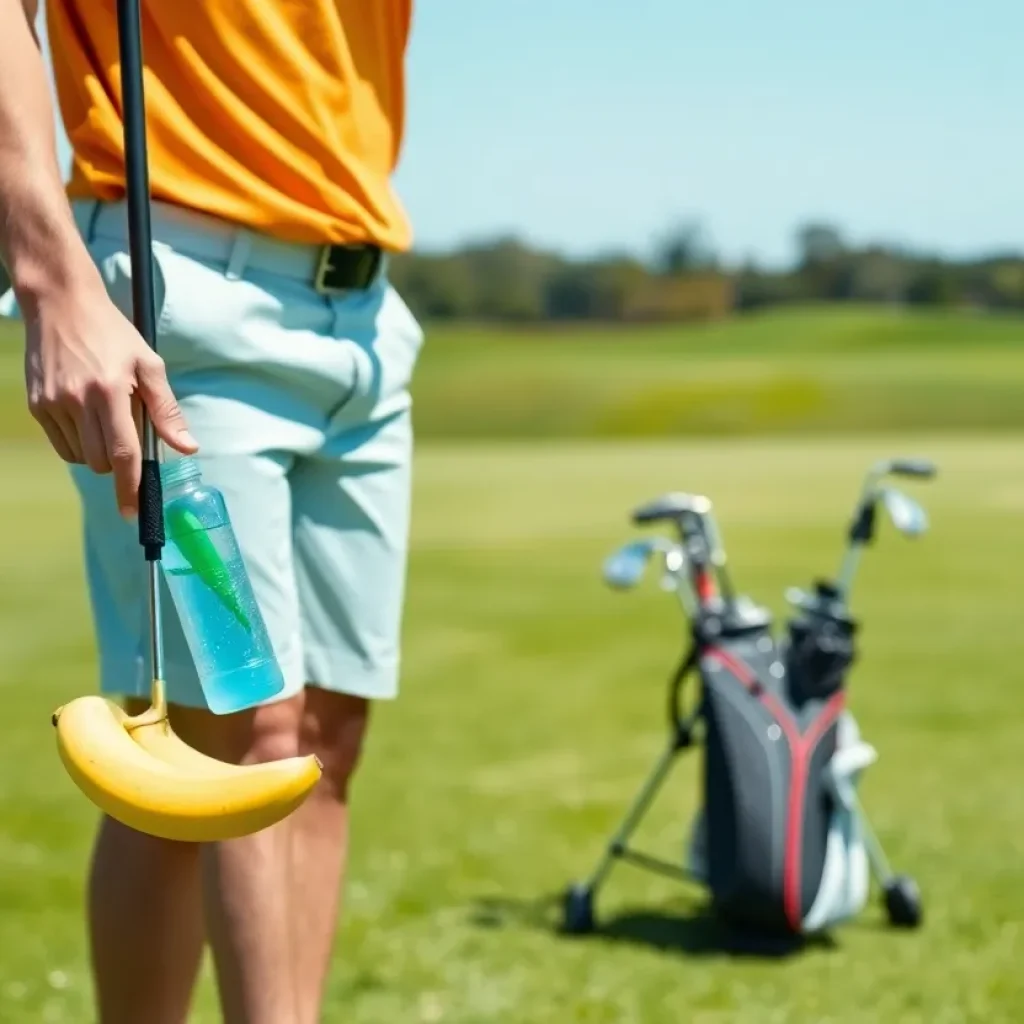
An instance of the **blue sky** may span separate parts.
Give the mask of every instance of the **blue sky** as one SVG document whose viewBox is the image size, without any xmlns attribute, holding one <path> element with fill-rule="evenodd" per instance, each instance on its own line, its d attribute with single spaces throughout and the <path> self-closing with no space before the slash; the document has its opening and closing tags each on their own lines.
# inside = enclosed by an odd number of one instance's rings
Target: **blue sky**
<svg viewBox="0 0 1024 1024">
<path fill-rule="evenodd" d="M 815 0 L 720 0 L 699 4 L 678 0 L 419 0 L 410 54 L 409 125 L 397 183 L 414 222 L 419 246 L 436 247 L 507 231 L 572 254 L 626 248 L 643 253 L 666 224 L 677 218 L 699 217 L 727 259 L 787 260 L 796 223 L 811 217 L 832 220 L 854 241 L 885 240 L 962 255 L 997 248 L 1024 249 L 1024 59 L 1024 6 L 1015 0 L 862 0 L 854 4 L 828 4 Z"/>
</svg>

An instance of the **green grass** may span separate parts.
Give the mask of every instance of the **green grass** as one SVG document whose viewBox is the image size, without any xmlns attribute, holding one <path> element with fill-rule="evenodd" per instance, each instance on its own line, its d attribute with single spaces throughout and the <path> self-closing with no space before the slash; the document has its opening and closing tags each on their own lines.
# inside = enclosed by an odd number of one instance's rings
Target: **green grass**
<svg viewBox="0 0 1024 1024">
<path fill-rule="evenodd" d="M 942 313 L 868 307 L 781 309 L 706 326 L 550 328 L 543 330 L 443 325 L 431 326 L 415 380 L 419 435 L 424 439 L 475 440 L 570 437 L 643 438 L 841 433 L 1024 430 L 1024 317 L 977 312 Z M 38 431 L 23 411 L 23 373 L 15 331 L 0 324 L 0 437 L 32 438 Z"/>
<path fill-rule="evenodd" d="M 416 382 L 419 453 L 402 699 L 379 711 L 355 795 L 354 846 L 346 910 L 324 1021 L 538 1024 L 774 1024 L 1017 1022 L 1024 1018 L 1020 923 L 1024 916 L 1024 776 L 1019 767 L 1024 735 L 1016 667 L 1024 654 L 1016 600 L 1024 490 L 1024 322 L 1020 318 L 868 309 L 776 311 L 709 327 L 522 331 L 464 326 L 430 329 Z M 914 545 L 886 532 L 865 561 L 855 600 L 867 626 L 851 699 L 866 734 L 883 755 L 864 782 L 866 804 L 896 866 L 916 874 L 926 895 L 926 928 L 915 935 L 888 932 L 877 906 L 837 935 L 836 944 L 781 961 L 731 955 L 703 915 L 701 893 L 626 868 L 614 873 L 599 907 L 606 930 L 589 941 L 571 941 L 555 935 L 548 897 L 588 869 L 663 742 L 663 684 L 681 635 L 672 603 L 652 585 L 630 596 L 610 594 L 599 584 L 599 560 L 628 533 L 628 508 L 665 489 L 685 487 L 713 496 L 740 584 L 780 612 L 782 588 L 834 569 L 850 504 L 868 461 L 901 450 L 937 457 L 943 476 L 924 490 L 934 532 Z M 48 720 L 55 705 L 93 687 L 92 643 L 81 577 L 77 511 L 69 484 L 25 412 L 18 331 L 0 324 L 0 451 L 8 482 L 0 491 L 0 643 L 3 714 L 0 735 L 0 1022 L 32 1024 L 91 1020 L 82 923 L 82 880 L 95 814 L 60 769 Z M 695 800 L 697 758 L 689 759 L 651 814 L 641 839 L 653 849 L 677 857 Z M 201 1024 L 218 1020 L 208 975 L 194 1017 Z"/>
<path fill-rule="evenodd" d="M 354 796 L 354 848 L 342 931 L 324 1021 L 538 1024 L 789 1024 L 1006 1024 L 1023 1020 L 1024 810 L 1021 763 L 1024 732 L 1019 676 L 1024 650 L 1017 598 L 1024 489 L 1024 436 L 950 436 L 616 444 L 611 442 L 423 446 L 419 455 L 402 698 L 379 711 Z M 864 783 L 864 798 L 895 865 L 917 875 L 926 897 L 927 923 L 919 934 L 891 933 L 876 906 L 836 936 L 836 944 L 781 961 L 729 955 L 702 916 L 700 892 L 625 868 L 613 875 L 599 906 L 607 932 L 585 942 L 556 936 L 544 899 L 587 869 L 663 742 L 663 680 L 676 654 L 681 631 L 672 604 L 653 584 L 631 595 L 610 594 L 599 582 L 599 560 L 628 533 L 631 506 L 670 487 L 704 491 L 714 498 L 738 583 L 779 611 L 782 588 L 833 569 L 853 496 L 869 460 L 906 449 L 937 458 L 943 476 L 919 491 L 932 513 L 932 535 L 912 544 L 886 530 L 864 564 L 854 600 L 866 623 L 851 699 L 867 737 L 882 753 Z M 0 1019 L 6 1024 L 90 1021 L 82 918 L 82 877 L 95 815 L 60 768 L 48 719 L 54 706 L 93 687 L 92 646 L 80 576 L 76 506 L 59 464 L 39 443 L 2 445 L 0 643 L 3 710 L 0 739 Z M 677 857 L 694 803 L 697 759 L 684 763 L 643 829 L 645 846 Z M 208 1024 L 218 1019 L 207 977 L 194 1020 Z"/>
<path fill-rule="evenodd" d="M 736 436 L 909 431 L 1024 429 L 1024 405 L 1018 400 L 1024 381 L 1024 318 L 980 313 L 953 314 L 878 308 L 807 308 L 777 310 L 706 326 L 519 330 L 449 326 L 429 335 L 416 384 L 421 436 L 445 438 Z"/>
</svg>

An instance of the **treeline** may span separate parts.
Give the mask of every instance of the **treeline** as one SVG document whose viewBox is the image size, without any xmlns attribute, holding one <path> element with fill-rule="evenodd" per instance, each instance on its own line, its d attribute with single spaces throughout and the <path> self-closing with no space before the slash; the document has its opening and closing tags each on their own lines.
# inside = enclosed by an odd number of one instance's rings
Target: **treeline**
<svg viewBox="0 0 1024 1024">
<path fill-rule="evenodd" d="M 579 320 L 625 322 L 713 319 L 738 311 L 788 303 L 827 302 L 866 302 L 945 307 L 965 306 L 1024 311 L 1024 253 L 997 254 L 962 262 L 882 244 L 859 247 L 847 244 L 839 230 L 828 224 L 808 224 L 797 232 L 793 266 L 770 270 L 751 263 L 732 267 L 722 264 L 699 225 L 687 224 L 668 231 L 648 260 L 628 253 L 614 253 L 577 261 L 530 247 L 513 238 L 502 238 L 443 253 L 412 252 L 393 261 L 393 280 L 417 315 L 431 319 L 463 319 L 523 322 Z"/>
<path fill-rule="evenodd" d="M 967 306 L 996 310 L 1024 310 L 1024 253 L 996 253 L 971 261 L 959 261 L 882 244 L 852 247 L 834 225 L 814 223 L 799 228 L 795 240 L 796 257 L 791 267 L 768 269 L 752 263 L 729 267 L 720 260 L 699 223 L 685 223 L 667 230 L 648 259 L 625 251 L 576 260 L 531 247 L 514 238 L 500 238 L 441 253 L 413 251 L 392 261 L 392 279 L 415 313 L 423 319 L 501 321 L 526 324 L 543 321 L 644 322 L 720 319 L 734 312 L 785 304 L 816 302 L 864 302 L 941 307 Z M 0 264 L 0 292 L 8 285 Z"/>
</svg>

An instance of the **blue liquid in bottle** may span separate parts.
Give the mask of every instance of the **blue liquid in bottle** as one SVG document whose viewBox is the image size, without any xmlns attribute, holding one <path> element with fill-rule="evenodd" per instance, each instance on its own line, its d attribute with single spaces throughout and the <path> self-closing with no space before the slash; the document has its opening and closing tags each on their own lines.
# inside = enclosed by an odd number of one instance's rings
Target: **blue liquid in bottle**
<svg viewBox="0 0 1024 1024">
<path fill-rule="evenodd" d="M 214 714 L 230 714 L 256 705 L 282 692 L 285 683 L 236 541 L 222 493 L 202 481 L 198 461 L 187 456 L 161 465 L 165 535 L 161 566 L 195 664 L 207 704 Z"/>
</svg>

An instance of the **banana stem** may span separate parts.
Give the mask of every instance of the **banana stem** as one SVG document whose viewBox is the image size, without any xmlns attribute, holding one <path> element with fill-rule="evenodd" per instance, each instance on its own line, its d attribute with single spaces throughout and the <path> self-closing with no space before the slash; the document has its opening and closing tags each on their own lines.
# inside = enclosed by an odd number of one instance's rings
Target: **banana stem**
<svg viewBox="0 0 1024 1024">
<path fill-rule="evenodd" d="M 145 726 L 152 726 L 168 720 L 168 711 L 166 697 L 166 690 L 164 681 L 155 675 L 151 684 L 151 706 L 140 714 L 125 720 L 124 727 L 130 733 L 136 729 Z"/>
<path fill-rule="evenodd" d="M 158 561 L 148 561 L 148 587 L 151 652 L 153 676 L 151 683 L 151 706 L 140 715 L 134 718 L 132 728 L 144 725 L 152 725 L 168 719 L 165 682 L 163 678 L 164 672 L 164 658 L 161 610 L 161 594 L 159 586 L 160 565 Z"/>
<path fill-rule="evenodd" d="M 151 711 L 161 719 L 166 719 L 168 715 L 166 696 L 166 688 L 165 683 L 162 679 L 154 677 L 151 686 Z"/>
</svg>

